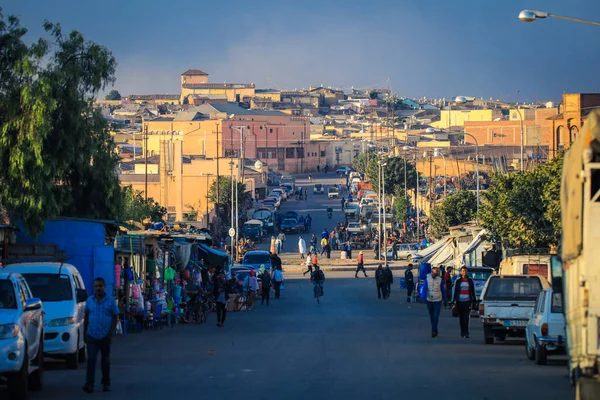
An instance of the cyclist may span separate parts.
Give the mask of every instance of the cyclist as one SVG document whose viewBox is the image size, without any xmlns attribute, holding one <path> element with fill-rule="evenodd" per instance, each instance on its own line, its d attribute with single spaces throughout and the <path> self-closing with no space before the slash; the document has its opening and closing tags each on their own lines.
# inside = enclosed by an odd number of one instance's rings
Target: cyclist
<svg viewBox="0 0 600 400">
<path fill-rule="evenodd" d="M 324 274 L 320 269 L 320 267 L 316 264 L 313 265 L 314 270 L 311 274 L 311 281 L 313 284 L 313 289 L 314 295 L 316 298 L 317 291 L 317 287 L 320 291 L 320 296 L 323 296 L 324 293 L 323 288 L 323 284 L 325 279 L 325 275 Z"/>
</svg>

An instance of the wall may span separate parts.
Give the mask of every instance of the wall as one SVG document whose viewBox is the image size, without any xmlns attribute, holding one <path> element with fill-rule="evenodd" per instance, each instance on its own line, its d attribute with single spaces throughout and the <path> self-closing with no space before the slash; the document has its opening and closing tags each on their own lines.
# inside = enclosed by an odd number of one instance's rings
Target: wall
<svg viewBox="0 0 600 400">
<path fill-rule="evenodd" d="M 466 121 L 492 121 L 497 118 L 500 118 L 502 114 L 500 110 L 495 110 L 488 109 L 484 110 L 441 110 L 440 120 L 431 124 L 432 127 L 446 129 L 452 126 L 464 126 Z"/>
<path fill-rule="evenodd" d="M 181 75 L 181 84 L 201 84 L 208 83 L 208 75 Z"/>
<path fill-rule="evenodd" d="M 222 120 L 213 119 L 212 120 L 194 121 L 148 121 L 145 123 L 148 127 L 148 145 L 149 157 L 160 153 L 160 141 L 165 140 L 181 140 L 184 142 L 183 147 L 183 155 L 204 155 L 207 157 L 212 158 L 222 154 L 222 135 L 219 134 L 219 142 L 217 145 L 217 126 L 220 133 L 222 129 Z M 182 135 L 176 134 L 181 131 Z M 162 135 L 163 131 L 168 133 Z M 171 132 L 177 132 L 172 135 Z M 161 134 L 153 134 L 160 132 Z"/>
<path fill-rule="evenodd" d="M 227 96 L 229 102 L 235 102 L 240 101 L 246 96 L 251 97 L 255 95 L 255 88 L 253 87 L 249 88 L 245 87 L 235 87 L 231 88 L 227 87 L 217 88 L 212 88 L 192 89 L 181 87 L 181 100 L 182 100 L 191 94 L 209 95 L 210 94 L 222 94 Z"/>
</svg>

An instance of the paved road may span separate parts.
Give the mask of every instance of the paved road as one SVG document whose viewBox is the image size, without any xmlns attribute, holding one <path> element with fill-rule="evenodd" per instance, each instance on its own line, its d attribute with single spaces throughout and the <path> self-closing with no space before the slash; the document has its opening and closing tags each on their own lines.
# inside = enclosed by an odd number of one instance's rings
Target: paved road
<svg viewBox="0 0 600 400">
<path fill-rule="evenodd" d="M 208 323 L 197 326 L 184 325 L 115 338 L 112 357 L 113 392 L 109 394 L 98 392 L 93 397 L 111 399 L 213 398 L 274 399 L 365 399 L 474 400 L 567 399 L 570 395 L 564 359 L 550 359 L 548 366 L 537 366 L 526 359 L 523 342 L 507 340 L 504 344 L 484 345 L 479 320 L 472 319 L 471 340 L 460 339 L 457 320 L 443 310 L 439 338 L 431 339 L 427 312 L 423 305 L 404 303 L 404 293 L 397 288 L 398 276 L 390 300 L 377 300 L 373 278 L 355 279 L 352 272 L 336 272 L 327 274 L 324 298 L 319 306 L 313 298 L 309 281 L 300 275 L 287 275 L 282 299 L 272 301 L 270 307 L 258 305 L 252 312 L 229 313 L 225 328 L 217 328 L 214 314 L 209 315 Z M 80 390 L 86 373 L 83 367 L 76 371 L 65 370 L 62 363 L 50 362 L 45 391 L 34 395 L 33 399 L 90 398 Z M 342 218 L 339 202 L 309 195 L 309 200 L 300 205 L 288 200 L 285 206 L 313 216 L 315 232 L 334 224 L 326 219 L 325 207 L 332 203 L 337 210 L 335 221 Z M 290 235 L 286 249 L 296 251 L 297 236 Z M 0 388 L 0 399 L 6 394 Z"/>
<path fill-rule="evenodd" d="M 567 399 L 570 394 L 564 361 L 550 360 L 550 366 L 537 366 L 526 360 L 522 342 L 488 345 L 483 344 L 481 329 L 476 318 L 472 322 L 472 338 L 467 340 L 459 338 L 458 322 L 445 311 L 441 321 L 439 337 L 432 340 L 424 305 L 403 303 L 403 293 L 395 287 L 389 300 L 377 300 L 373 278 L 354 279 L 351 273 L 332 273 L 327 278 L 324 298 L 319 306 L 312 297 L 310 283 L 301 277 L 288 277 L 282 299 L 272 301 L 270 307 L 258 305 L 252 312 L 229 313 L 225 328 L 217 328 L 213 313 L 207 323 L 199 326 L 179 325 L 175 327 L 115 338 L 113 349 L 113 390 L 112 394 L 94 393 L 94 397 L 117 399 L 195 398 L 298 399 L 444 399 L 471 400 Z M 45 392 L 34 395 L 33 399 L 90 398 L 80 390 L 85 374 L 84 368 L 74 371 L 64 370 L 61 363 L 46 374 Z"/>
</svg>

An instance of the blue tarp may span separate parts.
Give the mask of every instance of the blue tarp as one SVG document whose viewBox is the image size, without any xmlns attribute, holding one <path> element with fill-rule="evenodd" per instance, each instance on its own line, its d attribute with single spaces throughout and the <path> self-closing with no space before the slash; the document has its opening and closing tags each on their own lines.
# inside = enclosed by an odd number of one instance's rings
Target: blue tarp
<svg viewBox="0 0 600 400">
<path fill-rule="evenodd" d="M 67 260 L 66 262 L 75 266 L 82 276 L 86 288 L 91 295 L 93 291 L 93 281 L 97 276 L 105 279 L 107 286 L 107 293 L 113 293 L 115 281 L 115 266 L 114 247 L 105 245 L 106 227 L 105 223 L 91 220 L 62 220 L 50 220 L 45 223 L 44 231 L 40 233 L 35 241 L 20 225 L 22 231 L 16 233 L 18 244 L 56 244 L 60 250 L 65 252 Z"/>
</svg>

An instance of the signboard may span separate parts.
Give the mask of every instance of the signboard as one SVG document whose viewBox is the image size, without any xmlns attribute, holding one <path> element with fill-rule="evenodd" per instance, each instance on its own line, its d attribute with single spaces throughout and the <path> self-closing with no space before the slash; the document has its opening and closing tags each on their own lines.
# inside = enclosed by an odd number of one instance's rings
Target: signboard
<svg viewBox="0 0 600 400">
<path fill-rule="evenodd" d="M 228 232 L 230 237 L 234 237 L 235 235 L 235 230 L 234 228 L 230 228 Z"/>
</svg>

